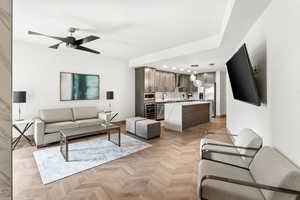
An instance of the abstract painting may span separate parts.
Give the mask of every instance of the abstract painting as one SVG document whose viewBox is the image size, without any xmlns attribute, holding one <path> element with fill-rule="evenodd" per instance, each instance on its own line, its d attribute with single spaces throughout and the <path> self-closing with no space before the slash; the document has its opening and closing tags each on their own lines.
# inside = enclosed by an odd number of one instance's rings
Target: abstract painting
<svg viewBox="0 0 300 200">
<path fill-rule="evenodd" d="M 82 74 L 65 72 L 61 72 L 60 75 L 60 100 L 62 101 L 83 100 L 98 100 L 99 98 L 99 85 L 100 79 L 99 75 L 87 74 Z"/>
</svg>

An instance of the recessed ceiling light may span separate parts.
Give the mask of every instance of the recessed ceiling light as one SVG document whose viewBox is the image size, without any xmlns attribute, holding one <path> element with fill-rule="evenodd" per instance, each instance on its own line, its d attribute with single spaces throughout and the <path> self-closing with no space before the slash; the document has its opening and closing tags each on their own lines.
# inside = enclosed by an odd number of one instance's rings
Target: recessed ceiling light
<svg viewBox="0 0 300 200">
<path fill-rule="evenodd" d="M 192 72 L 190 71 L 192 70 L 187 70 L 188 73 Z"/>
<path fill-rule="evenodd" d="M 174 70 L 178 69 L 176 67 L 172 67 L 173 71 Z"/>
<path fill-rule="evenodd" d="M 195 68 L 200 66 L 198 64 L 194 64 L 190 66 L 194 68 Z"/>
<path fill-rule="evenodd" d="M 215 63 L 211 63 L 208 65 L 213 66 L 215 65 Z"/>
<path fill-rule="evenodd" d="M 164 68 L 168 68 L 168 66 L 167 65 L 163 65 Z"/>
<path fill-rule="evenodd" d="M 184 71 L 183 67 L 182 69 L 181 67 L 180 71 Z"/>
</svg>

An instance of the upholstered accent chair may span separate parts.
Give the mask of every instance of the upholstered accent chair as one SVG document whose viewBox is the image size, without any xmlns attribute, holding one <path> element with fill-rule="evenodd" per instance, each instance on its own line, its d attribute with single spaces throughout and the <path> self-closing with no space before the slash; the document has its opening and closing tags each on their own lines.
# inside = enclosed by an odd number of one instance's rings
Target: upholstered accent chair
<svg viewBox="0 0 300 200">
<path fill-rule="evenodd" d="M 283 155 L 275 149 L 267 146 L 261 148 L 255 156 L 248 169 L 244 169 L 222 163 L 209 160 L 200 160 L 198 168 L 198 199 L 203 200 L 281 200 L 300 200 L 300 169 L 294 165 Z"/>
<path fill-rule="evenodd" d="M 263 142 L 262 138 L 258 135 L 252 130 L 247 128 L 244 128 L 237 133 L 239 134 L 228 134 L 233 137 L 233 144 L 220 142 L 212 139 L 205 138 L 200 140 L 200 154 L 202 159 L 212 160 L 218 162 L 226 163 L 243 168 L 248 168 L 253 158 L 257 152 L 262 146 Z M 208 134 L 214 134 L 209 132 L 208 132 Z"/>
</svg>

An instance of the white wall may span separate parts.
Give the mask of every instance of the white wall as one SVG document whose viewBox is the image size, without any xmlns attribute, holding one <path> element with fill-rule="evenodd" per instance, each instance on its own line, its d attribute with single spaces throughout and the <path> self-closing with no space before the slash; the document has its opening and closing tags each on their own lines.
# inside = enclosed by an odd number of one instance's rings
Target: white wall
<svg viewBox="0 0 300 200">
<path fill-rule="evenodd" d="M 79 106 L 96 106 L 100 109 L 108 109 L 108 103 L 105 99 L 105 95 L 106 91 L 110 90 L 114 91 L 114 99 L 112 102 L 112 107 L 113 111 L 120 112 L 116 120 L 123 120 L 134 115 L 134 107 L 135 103 L 134 92 L 134 69 L 128 67 L 128 62 L 120 60 L 109 58 L 99 55 L 78 51 L 71 49 L 66 49 L 56 50 L 50 49 L 43 45 L 37 45 L 16 41 L 14 42 L 13 69 L 13 90 L 27 90 L 27 103 L 22 105 L 23 117 L 28 118 L 38 117 L 38 109 Z M 70 72 L 100 74 L 100 100 L 93 100 L 62 102 L 60 101 L 59 76 L 59 72 Z M 17 118 L 17 105 L 14 105 L 14 117 Z"/>
<path fill-rule="evenodd" d="M 300 53 L 300 27 L 297 25 L 300 17 L 300 2 L 296 0 L 273 0 L 264 14 L 260 19 L 253 27 L 245 39 L 253 65 L 260 61 L 262 52 L 261 50 L 266 46 L 267 51 L 266 68 L 267 86 L 263 89 L 267 95 L 267 103 L 259 107 L 233 100 L 230 84 L 228 80 L 227 93 L 227 123 L 228 127 L 232 132 L 244 127 L 250 127 L 259 133 L 263 138 L 265 144 L 273 146 L 286 155 L 286 156 L 300 167 L 300 144 L 299 146 L 300 136 L 299 120 L 300 112 L 300 61 L 299 57 Z"/>
<path fill-rule="evenodd" d="M 227 125 L 230 131 L 236 132 L 242 128 L 249 127 L 251 128 L 264 138 L 264 144 L 268 145 L 272 145 L 272 136 L 270 128 L 270 112 L 268 104 L 264 104 L 259 107 L 243 102 L 239 101 L 233 99 L 232 91 L 230 83 L 227 76 Z M 266 53 L 261 48 L 262 44 L 266 44 L 266 37 L 264 29 L 266 14 L 266 12 L 257 22 L 251 29 L 247 35 L 242 43 L 246 43 L 250 59 L 253 66 L 260 68 L 265 63 L 261 63 L 261 56 L 267 57 Z"/>
<path fill-rule="evenodd" d="M 226 115 L 226 71 L 216 71 L 216 114 L 217 116 Z"/>
</svg>

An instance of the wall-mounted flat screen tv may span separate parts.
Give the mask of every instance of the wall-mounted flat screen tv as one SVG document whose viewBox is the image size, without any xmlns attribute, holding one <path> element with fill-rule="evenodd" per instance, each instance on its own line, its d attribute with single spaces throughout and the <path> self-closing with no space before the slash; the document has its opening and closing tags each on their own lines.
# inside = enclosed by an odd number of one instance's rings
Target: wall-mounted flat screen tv
<svg viewBox="0 0 300 200">
<path fill-rule="evenodd" d="M 248 54 L 247 49 L 245 43 L 234 55 L 226 64 L 229 77 L 233 93 L 234 99 L 242 101 L 259 106 L 261 105 L 261 101 L 258 92 L 255 80 L 254 74 Z"/>
</svg>

